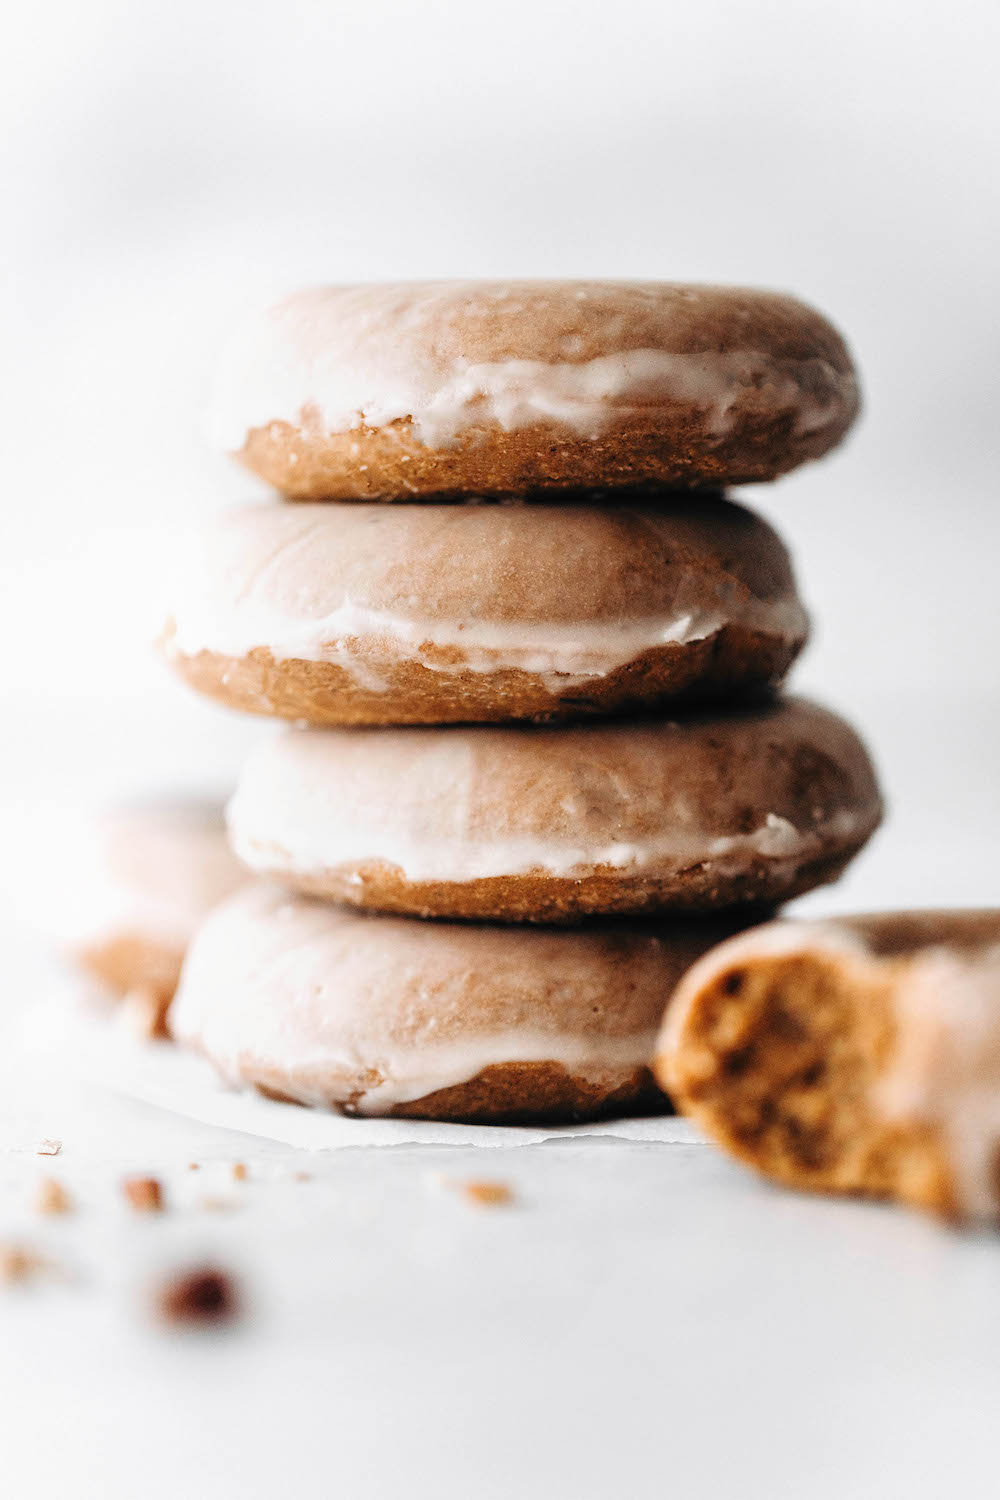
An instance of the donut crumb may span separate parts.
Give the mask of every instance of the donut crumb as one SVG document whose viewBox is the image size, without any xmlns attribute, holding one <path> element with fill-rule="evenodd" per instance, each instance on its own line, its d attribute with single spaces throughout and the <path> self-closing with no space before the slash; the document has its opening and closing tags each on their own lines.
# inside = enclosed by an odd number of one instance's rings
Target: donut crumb
<svg viewBox="0 0 1000 1500">
<path fill-rule="evenodd" d="M 207 1326 L 232 1321 L 239 1314 L 239 1299 L 233 1279 L 224 1271 L 212 1266 L 205 1266 L 175 1275 L 158 1289 L 156 1299 L 157 1310 L 162 1320 L 169 1323 Z"/>
<path fill-rule="evenodd" d="M 232 1175 L 234 1180 L 242 1182 L 247 1180 L 248 1176 L 248 1170 L 246 1164 L 242 1162 L 237 1162 L 232 1165 Z"/>
<path fill-rule="evenodd" d="M 46 1156 L 55 1156 L 60 1154 L 62 1149 L 62 1144 L 61 1140 L 50 1138 L 45 1138 L 38 1145 L 36 1149 L 36 1154 Z"/>
<path fill-rule="evenodd" d="M 39 1185 L 36 1201 L 37 1212 L 44 1215 L 59 1215 L 69 1213 L 73 1206 L 69 1194 L 60 1182 L 52 1178 L 43 1178 Z"/>
<path fill-rule="evenodd" d="M 20 1244 L 0 1244 L 0 1283 L 8 1285 L 22 1284 L 31 1280 L 46 1268 L 47 1263 L 38 1253 Z"/>
<path fill-rule="evenodd" d="M 499 1180 L 474 1179 L 463 1182 L 459 1186 L 464 1198 L 480 1207 L 494 1207 L 507 1206 L 513 1202 L 514 1195 L 509 1185 Z"/>
<path fill-rule="evenodd" d="M 122 1189 L 129 1204 L 136 1212 L 149 1213 L 157 1213 L 164 1210 L 164 1202 L 161 1184 L 157 1179 L 150 1177 L 130 1177 L 123 1180 Z"/>
</svg>

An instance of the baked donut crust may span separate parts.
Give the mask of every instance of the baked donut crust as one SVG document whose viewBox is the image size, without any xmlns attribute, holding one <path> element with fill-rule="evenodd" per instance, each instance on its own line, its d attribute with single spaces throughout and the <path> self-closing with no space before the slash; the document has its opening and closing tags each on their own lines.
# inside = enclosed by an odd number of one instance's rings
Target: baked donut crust
<svg viewBox="0 0 1000 1500">
<path fill-rule="evenodd" d="M 1000 910 L 897 913 L 817 922 L 777 922 L 729 941 L 695 965 L 679 987 L 658 1042 L 654 1071 L 682 1110 L 729 1152 L 765 1175 L 794 1187 L 894 1199 L 950 1218 L 994 1220 L 1000 1216 Z"/>
<path fill-rule="evenodd" d="M 650 719 L 555 728 L 287 729 L 257 745 L 247 762 L 226 814 L 234 849 L 252 870 L 306 893 L 370 909 L 431 917 L 567 924 L 584 916 L 708 910 L 746 904 L 776 904 L 836 876 L 871 835 L 881 819 L 881 802 L 873 766 L 861 741 L 846 722 L 814 704 L 792 699 L 750 710 L 667 721 Z"/>
<path fill-rule="evenodd" d="M 189 684 L 237 709 L 319 724 L 389 724 L 563 720 L 624 711 L 682 698 L 757 696 L 780 683 L 805 642 L 809 627 L 782 542 L 761 519 L 730 501 L 660 497 L 659 501 L 608 510 L 597 505 L 248 506 L 228 513 L 200 532 L 190 548 L 163 641 L 164 653 Z"/>
<path fill-rule="evenodd" d="M 656 878 L 624 878 L 611 871 L 574 879 L 536 875 L 441 883 L 404 880 L 395 868 L 371 860 L 352 873 L 292 874 L 264 869 L 260 872 L 298 892 L 366 910 L 419 917 L 568 926 L 590 917 L 638 917 L 685 913 L 694 915 L 738 908 L 758 908 L 787 902 L 818 887 L 838 880 L 859 850 L 857 846 L 848 851 L 804 861 L 790 871 L 762 857 L 748 856 L 746 872 L 719 874 L 699 863 L 677 873 Z"/>
<path fill-rule="evenodd" d="M 597 484 L 612 490 L 651 483 L 685 487 L 766 481 L 826 452 L 844 437 L 859 408 L 857 381 L 847 349 L 836 330 L 817 312 L 789 296 L 756 290 L 663 282 L 415 282 L 319 288 L 298 293 L 251 322 L 235 336 L 218 372 L 211 424 L 213 441 L 291 498 L 310 500 L 407 500 L 450 496 L 552 494 Z"/>
<path fill-rule="evenodd" d="M 755 699 L 779 687 L 801 649 L 799 645 L 726 626 L 712 640 L 681 647 L 667 645 L 561 694 L 539 675 L 506 669 L 489 676 L 457 670 L 447 675 L 416 662 L 377 662 L 379 688 L 364 685 L 350 670 L 333 663 L 275 659 L 267 649 L 255 648 L 240 659 L 205 650 L 189 656 L 179 651 L 169 627 L 160 644 L 172 666 L 190 687 L 238 711 L 323 726 L 484 724 L 522 721 L 543 724 L 622 714 L 672 703 Z"/>
<path fill-rule="evenodd" d="M 657 1085 L 648 1066 L 637 1067 L 615 1087 L 580 1077 L 560 1063 L 530 1062 L 509 1062 L 486 1067 L 467 1082 L 439 1089 L 415 1101 L 398 1104 L 388 1112 L 393 1117 L 468 1123 L 505 1125 L 582 1122 L 626 1113 L 630 1115 L 672 1113 L 669 1102 Z M 266 1097 L 288 1104 L 306 1103 L 285 1091 L 285 1085 L 253 1080 L 252 1087 Z M 329 1106 L 347 1115 L 360 1113 L 349 1104 Z"/>
<path fill-rule="evenodd" d="M 357 1114 L 490 1122 L 584 1119 L 616 1109 L 667 1108 L 651 1079 L 649 1060 L 663 1008 L 683 970 L 715 941 L 752 920 L 744 914 L 726 921 L 619 925 L 566 930 L 432 923 L 360 914 L 259 883 L 237 894 L 207 918 L 190 948 L 168 1023 L 177 1041 L 206 1055 L 227 1082 L 295 1102 Z"/>
</svg>

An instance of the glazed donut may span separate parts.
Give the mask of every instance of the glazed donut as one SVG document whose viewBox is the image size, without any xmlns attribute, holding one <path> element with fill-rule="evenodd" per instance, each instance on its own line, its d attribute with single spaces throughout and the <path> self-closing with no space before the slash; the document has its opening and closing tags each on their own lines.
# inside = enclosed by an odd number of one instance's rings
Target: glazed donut
<svg viewBox="0 0 1000 1500">
<path fill-rule="evenodd" d="M 678 989 L 657 1048 L 656 1075 L 684 1111 L 731 1153 L 771 1177 L 798 1188 L 891 1197 L 949 1217 L 994 1220 L 1000 1212 L 1000 910 L 903 913 L 823 922 L 776 922 L 725 944 L 696 965 Z"/>
<path fill-rule="evenodd" d="M 248 323 L 233 339 L 219 370 L 210 422 L 211 440 L 291 498 L 310 500 L 401 499 L 530 494 L 601 485 L 610 489 L 647 484 L 691 487 L 771 480 L 839 443 L 859 410 L 858 388 L 849 353 L 837 331 L 816 311 L 789 296 L 756 290 L 650 282 L 442 282 L 323 287 L 298 293 Z"/>
<path fill-rule="evenodd" d="M 864 746 L 850 727 L 830 712 L 804 701 L 787 700 L 761 708 L 675 722 L 648 720 L 555 728 L 289 729 L 259 745 L 245 767 L 227 814 L 235 850 L 252 869 L 309 893 L 373 909 L 426 916 L 554 923 L 594 914 L 634 914 L 781 902 L 837 876 L 879 825 L 881 806 L 875 775 Z"/>
<path fill-rule="evenodd" d="M 613 1110 L 665 1107 L 647 1067 L 664 1005 L 683 970 L 726 930 L 715 923 L 557 931 L 439 923 L 362 915 L 258 883 L 232 897 L 203 924 L 190 949 L 168 1023 L 177 1041 L 206 1055 L 226 1081 L 288 1100 L 363 1115 L 401 1115 L 445 1120 L 498 1121 L 579 1119 Z"/>
<path fill-rule="evenodd" d="M 109 809 L 101 818 L 98 831 L 99 850 L 92 903 L 95 913 L 92 931 L 73 946 L 77 960 L 114 998 L 127 999 L 152 1035 L 163 1035 L 165 1010 L 175 991 L 185 951 L 196 928 L 210 909 L 248 880 L 246 873 L 229 848 L 220 804 L 203 798 L 166 796 Z"/>
<path fill-rule="evenodd" d="M 754 514 L 721 499 L 678 499 L 637 507 L 513 505 L 253 505 L 230 511 L 199 532 L 187 549 L 163 646 L 178 671 L 195 687 L 239 709 L 320 724 L 439 723 L 582 717 L 662 702 L 681 695 L 732 696 L 779 682 L 805 642 L 808 621 L 797 596 L 787 554 L 776 534 Z"/>
</svg>

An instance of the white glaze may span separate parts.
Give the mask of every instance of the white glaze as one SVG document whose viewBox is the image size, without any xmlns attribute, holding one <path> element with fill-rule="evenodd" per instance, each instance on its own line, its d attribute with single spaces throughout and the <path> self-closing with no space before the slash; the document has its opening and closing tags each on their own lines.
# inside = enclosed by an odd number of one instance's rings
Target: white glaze
<svg viewBox="0 0 1000 1500">
<path fill-rule="evenodd" d="M 791 581 L 752 588 L 718 559 L 737 550 L 781 547 L 763 523 L 737 507 L 619 508 L 611 514 L 592 507 L 400 507 L 315 505 L 253 506 L 231 511 L 188 539 L 176 564 L 169 650 L 190 657 L 204 650 L 241 659 L 256 647 L 268 650 L 276 660 L 322 661 L 343 667 L 372 691 L 385 687 L 384 671 L 404 660 L 436 673 L 522 671 L 536 674 L 561 689 L 609 674 L 654 647 L 703 641 L 729 623 L 784 640 L 800 641 L 809 622 Z M 622 588 L 615 571 L 622 547 L 658 547 L 666 558 L 654 589 L 646 586 L 643 599 L 665 604 L 661 614 L 614 612 L 611 601 Z M 574 584 L 582 569 L 602 579 L 592 618 L 572 619 Z M 468 582 L 483 557 L 488 571 L 480 592 Z"/>
<path fill-rule="evenodd" d="M 467 1082 L 489 1067 L 507 1063 L 554 1062 L 583 1082 L 612 1091 L 651 1059 L 657 1027 L 625 1038 L 588 1041 L 567 1034 L 538 1033 L 526 1028 L 473 1032 L 460 1043 L 444 1046 L 424 1043 L 418 1050 L 402 1045 L 372 1049 L 363 1035 L 346 1034 L 333 1045 L 321 1043 L 272 1012 L 254 1015 L 253 1052 L 267 1058 L 268 1067 L 289 1081 L 287 1095 L 302 1104 L 320 1108 L 331 1103 L 331 1080 L 344 1080 L 333 1091 L 334 1101 L 363 1117 L 384 1116 L 396 1107 Z M 198 1043 L 230 1088 L 243 1084 L 247 1043 L 242 1033 L 234 1031 L 225 1019 L 218 1025 L 209 1013 L 198 1035 Z M 175 1023 L 188 1027 L 193 1021 L 187 1006 Z M 309 1086 L 307 1078 L 322 1078 L 323 1085 Z"/>
<path fill-rule="evenodd" d="M 354 729 L 290 727 L 259 741 L 245 765 L 226 815 L 236 853 L 255 871 L 317 877 L 339 871 L 350 877 L 375 862 L 393 867 L 411 882 L 453 883 L 537 873 L 575 879 L 605 868 L 629 877 L 668 877 L 695 864 L 723 876 L 744 872 L 751 861 L 767 860 L 775 874 L 864 839 L 878 817 L 878 800 L 866 761 L 849 771 L 861 750 L 847 726 L 810 704 L 787 699 L 781 706 L 730 717 L 592 725 L 566 729 L 481 727 Z M 788 778 L 784 748 L 802 746 L 834 758 L 856 783 L 804 805 Z M 755 827 L 743 825 L 747 804 L 760 808 Z"/>
<path fill-rule="evenodd" d="M 544 420 L 587 440 L 639 412 L 685 405 L 697 410 L 707 431 L 719 440 L 732 430 L 736 406 L 748 400 L 769 414 L 791 413 L 796 435 L 806 436 L 842 421 L 845 407 L 857 402 L 855 377 L 820 358 L 784 359 L 751 349 L 677 351 L 656 347 L 628 347 L 626 314 L 606 315 L 611 338 L 623 338 L 624 348 L 591 358 L 479 360 L 467 357 L 461 340 L 448 356 L 434 333 L 434 319 L 453 320 L 460 295 L 500 308 L 525 294 L 517 284 L 426 284 L 411 286 L 321 288 L 298 294 L 259 315 L 234 337 L 224 355 L 210 412 L 209 433 L 213 444 L 231 453 L 241 450 L 250 431 L 279 421 L 314 432 L 347 433 L 364 425 L 377 429 L 408 417 L 416 437 L 429 448 L 448 448 L 468 429 L 495 427 L 509 432 Z M 557 343 L 571 357 L 581 339 L 569 334 Z M 554 302 L 566 292 L 558 284 L 547 293 Z M 685 293 L 689 300 L 704 294 L 693 287 Z"/>
<path fill-rule="evenodd" d="M 685 964 L 710 940 L 689 926 L 672 945 L 638 935 L 618 949 L 599 936 L 416 923 L 403 919 L 361 917 L 323 903 L 297 900 L 264 885 L 250 888 L 217 909 L 200 930 L 191 948 L 169 1021 L 178 1040 L 205 1053 L 232 1085 L 265 1076 L 303 1104 L 337 1103 L 369 1116 L 469 1080 L 494 1063 L 545 1061 L 560 1063 L 576 1077 L 613 1089 L 648 1062 L 663 1001 Z M 623 996 L 609 994 L 614 972 L 621 975 Z"/>
<path fill-rule="evenodd" d="M 973 955 L 943 947 L 927 949 L 906 966 L 894 990 L 898 1042 L 892 1061 L 879 1089 L 876 1104 L 888 1120 L 929 1124 L 939 1130 L 953 1174 L 953 1185 L 962 1215 L 977 1220 L 995 1219 L 1000 1211 L 998 1164 L 1000 1160 L 1000 943 Z"/>
<path fill-rule="evenodd" d="M 607 675 L 651 649 L 670 644 L 682 645 L 704 640 L 730 622 L 783 639 L 799 639 L 807 628 L 807 615 L 796 600 L 761 601 L 746 597 L 738 607 L 616 622 L 506 623 L 467 619 L 451 621 L 408 620 L 345 600 L 321 618 L 300 619 L 280 612 L 249 596 L 233 602 L 189 597 L 178 606 L 170 649 L 191 657 L 203 650 L 240 658 L 256 648 L 266 648 L 277 662 L 294 659 L 325 662 L 343 667 L 372 690 L 383 690 L 387 684 L 379 672 L 379 656 L 385 661 L 411 660 L 436 673 L 524 671 L 567 687 Z"/>
<path fill-rule="evenodd" d="M 797 828 L 787 819 L 768 812 L 758 827 L 745 834 L 718 836 L 693 822 L 680 805 L 664 808 L 663 823 L 671 830 L 659 836 L 601 842 L 587 838 L 583 820 L 576 826 L 577 840 L 531 836 L 470 838 L 463 821 L 463 787 L 456 783 L 451 797 L 429 798 L 425 817 L 403 821 L 390 791 L 382 803 L 358 802 L 341 782 L 324 788 L 288 779 L 267 764 L 266 752 L 250 759 L 227 813 L 233 849 L 250 869 L 263 873 L 315 876 L 342 869 L 356 869 L 377 862 L 397 868 L 407 881 L 445 884 L 542 872 L 560 878 L 579 878 L 606 867 L 626 877 L 663 876 L 693 864 L 701 864 L 722 877 L 741 873 L 751 859 L 765 859 L 774 867 L 792 872 L 809 858 L 853 838 L 870 825 L 871 813 L 842 810 L 805 828 Z"/>
</svg>

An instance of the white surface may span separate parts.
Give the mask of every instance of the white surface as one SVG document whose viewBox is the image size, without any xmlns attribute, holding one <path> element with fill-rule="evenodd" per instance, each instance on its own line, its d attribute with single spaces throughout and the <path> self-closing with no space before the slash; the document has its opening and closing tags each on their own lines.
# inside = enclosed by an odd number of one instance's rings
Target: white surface
<svg viewBox="0 0 1000 1500">
<path fill-rule="evenodd" d="M 4 1073 L 0 1107 L 3 1232 L 20 1231 L 68 1268 L 71 1282 L 0 1293 L 5 1475 L 26 1476 L 17 1495 L 98 1500 L 257 1497 L 296 1492 L 491 1499 L 680 1493 L 692 1500 L 882 1500 L 993 1492 L 1000 1313 L 997 1240 L 962 1236 L 886 1208 L 806 1199 L 768 1189 L 702 1146 L 596 1139 L 494 1149 L 400 1146 L 312 1153 L 195 1123 L 85 1088 Z M 158 1327 L 148 1316 L 149 1286 L 172 1267 L 206 1257 L 231 1269 L 244 1286 L 248 1315 L 231 1333 L 192 1337 Z M 129 1216 L 118 1183 L 129 1170 L 160 1175 L 171 1207 L 161 1219 Z M 78 1203 L 73 1218 L 38 1220 L 27 1209 L 40 1174 L 59 1175 Z M 511 1209 L 476 1209 L 448 1184 L 488 1175 L 516 1191 Z M 63 1140 L 57 1159 L 32 1154 L 43 1136 Z M 204 1193 L 233 1202 L 230 1213 L 198 1208 Z M 230 1165 L 246 1162 L 250 1180 L 233 1183 Z"/>
</svg>

